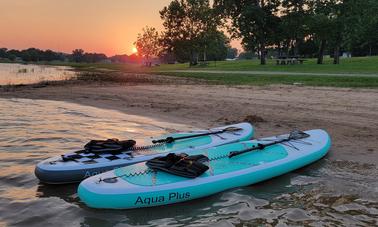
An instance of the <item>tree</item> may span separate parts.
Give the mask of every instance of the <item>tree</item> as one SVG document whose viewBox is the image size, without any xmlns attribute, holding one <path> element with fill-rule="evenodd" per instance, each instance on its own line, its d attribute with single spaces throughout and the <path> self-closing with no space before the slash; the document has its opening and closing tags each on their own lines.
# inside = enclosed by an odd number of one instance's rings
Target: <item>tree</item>
<svg viewBox="0 0 378 227">
<path fill-rule="evenodd" d="M 17 59 L 16 58 L 21 56 L 21 52 L 19 50 L 11 49 L 12 50 L 8 50 L 7 53 L 7 58 L 13 61 Z"/>
<path fill-rule="evenodd" d="M 42 60 L 46 61 L 61 60 L 62 60 L 62 56 L 59 54 L 51 50 L 48 50 L 44 51 L 41 57 Z"/>
<path fill-rule="evenodd" d="M 308 0 L 282 0 L 282 10 L 280 10 L 281 17 L 280 27 L 277 33 L 281 35 L 281 41 L 278 42 L 279 46 L 284 46 L 286 51 L 286 56 L 298 56 L 300 52 L 299 48 L 304 41 L 305 37 L 309 36 L 309 29 L 307 23 L 309 19 L 310 4 Z M 284 42 L 281 44 L 282 41 Z"/>
<path fill-rule="evenodd" d="M 137 54 L 135 53 L 132 54 L 128 57 L 128 59 L 129 57 L 128 62 L 133 63 L 141 63 L 142 61 L 141 57 Z"/>
<path fill-rule="evenodd" d="M 163 25 L 165 29 L 163 35 L 161 42 L 166 54 L 173 53 L 177 57 L 179 61 L 190 61 L 190 65 L 197 65 L 200 51 L 204 54 L 204 58 L 206 58 L 206 53 L 208 49 L 212 49 L 208 46 L 212 38 L 220 33 L 217 29 L 221 22 L 220 17 L 216 15 L 214 11 L 210 6 L 209 0 L 173 0 L 168 6 L 163 8 L 160 12 L 161 19 L 163 20 Z"/>
<path fill-rule="evenodd" d="M 315 42 L 318 43 L 319 48 L 318 49 L 317 60 L 317 64 L 323 64 L 323 58 L 327 45 L 331 43 L 332 38 L 333 34 L 338 33 L 333 31 L 336 25 L 335 20 L 336 14 L 334 13 L 335 5 L 335 0 L 315 0 L 311 6 L 311 11 L 312 11 L 309 23 L 308 23 L 310 31 L 310 36 L 314 38 Z"/>
<path fill-rule="evenodd" d="M 207 37 L 207 41 L 205 47 L 203 51 L 203 61 L 212 60 L 212 61 L 216 61 L 225 60 L 227 57 L 227 52 L 229 47 L 230 49 L 230 44 L 229 46 L 230 41 L 226 35 L 222 32 L 218 31 L 219 32 L 212 33 Z"/>
<path fill-rule="evenodd" d="M 227 59 L 234 59 L 236 58 L 238 54 L 238 50 L 237 48 L 233 48 L 229 46 L 228 45 L 227 52 Z"/>
<path fill-rule="evenodd" d="M 377 47 L 378 39 L 378 16 L 377 12 L 378 10 L 378 1 L 374 0 L 343 0 L 343 16 L 345 25 L 344 42 L 344 48 L 352 52 L 356 52 L 359 55 L 369 55 L 369 56 L 373 54 L 373 46 Z"/>
<path fill-rule="evenodd" d="M 354 47 L 354 52 L 360 52 L 360 55 L 365 55 L 369 56 L 376 55 L 378 54 L 378 17 L 375 18 L 375 19 L 368 21 L 365 25 L 361 30 L 361 33 L 359 33 L 359 36 L 352 40 L 350 44 L 351 48 L 352 53 Z"/>
<path fill-rule="evenodd" d="M 322 14 L 324 13 L 313 14 L 312 19 L 310 25 L 313 35 L 317 41 L 319 47 L 318 49 L 317 60 L 317 64 L 323 64 L 323 60 L 324 52 L 326 47 L 327 41 L 329 38 L 329 32 L 331 28 L 331 24 L 327 16 L 328 15 Z"/>
<path fill-rule="evenodd" d="M 369 22 L 374 22 L 374 18 L 377 18 L 376 13 L 377 9 L 377 1 L 373 0 L 316 0 L 314 4 L 314 11 L 311 29 L 313 32 L 315 37 L 320 37 L 321 40 L 319 49 L 318 64 L 322 64 L 322 50 L 324 51 L 326 41 L 333 51 L 333 64 L 339 64 L 339 58 L 341 49 L 352 50 L 356 40 L 368 40 L 368 37 L 363 37 L 365 28 L 369 28 Z"/>
<path fill-rule="evenodd" d="M 258 52 L 260 57 L 260 62 L 262 65 L 266 64 L 266 48 L 275 43 L 275 33 L 278 29 L 280 19 L 277 15 L 280 4 L 280 0 L 215 0 L 214 2 L 219 12 L 231 20 L 232 25 L 230 31 L 233 37 L 241 38 L 244 49 L 251 51 Z"/>
<path fill-rule="evenodd" d="M 7 49 L 8 48 L 0 48 L 0 58 L 8 58 Z"/>
<path fill-rule="evenodd" d="M 82 49 L 76 49 L 72 51 L 71 57 L 74 62 L 82 62 L 83 60 L 84 54 L 84 50 Z"/>
<path fill-rule="evenodd" d="M 363 18 L 362 16 L 361 24 L 364 26 L 358 26 L 359 30 L 360 38 L 355 38 L 358 40 L 362 43 L 361 47 L 367 47 L 367 55 L 372 57 L 373 53 L 373 49 L 375 46 L 375 55 L 377 55 L 378 53 L 378 13 L 377 15 L 378 9 L 378 1 L 374 0 L 367 0 L 364 2 L 368 4 L 368 6 L 364 8 L 363 7 L 364 11 L 362 12 Z"/>
<path fill-rule="evenodd" d="M 94 63 L 103 61 L 107 59 L 107 56 L 105 54 L 99 53 L 85 53 L 82 57 L 82 61 L 85 62 L 90 63 Z"/>
<path fill-rule="evenodd" d="M 243 60 L 246 59 L 250 60 L 251 59 L 255 58 L 255 54 L 253 52 L 249 51 L 245 52 L 241 52 L 239 55 L 239 59 Z"/>
<path fill-rule="evenodd" d="M 331 1 L 331 13 L 330 18 L 332 29 L 328 32 L 330 32 L 330 44 L 333 48 L 333 64 L 339 64 L 340 50 L 345 39 L 346 25 L 346 7 L 347 7 L 344 1 L 340 1 L 334 0 L 336 1 Z"/>
<path fill-rule="evenodd" d="M 125 63 L 129 62 L 129 58 L 130 59 L 128 55 L 124 54 L 125 55 L 115 55 L 109 58 L 112 61 L 110 62 L 117 63 Z"/>
<path fill-rule="evenodd" d="M 34 48 L 30 48 L 21 51 L 20 56 L 21 57 L 23 61 L 32 61 L 34 62 L 41 61 L 43 57 L 43 53 L 44 53 L 42 50 Z"/>
<path fill-rule="evenodd" d="M 137 39 L 137 40 L 134 44 L 138 50 L 138 54 L 144 58 L 145 60 L 145 65 L 150 67 L 151 65 L 151 57 L 157 57 L 160 51 L 159 35 L 155 28 L 145 27 L 144 29 L 143 27 L 143 32 L 138 34 Z"/>
</svg>

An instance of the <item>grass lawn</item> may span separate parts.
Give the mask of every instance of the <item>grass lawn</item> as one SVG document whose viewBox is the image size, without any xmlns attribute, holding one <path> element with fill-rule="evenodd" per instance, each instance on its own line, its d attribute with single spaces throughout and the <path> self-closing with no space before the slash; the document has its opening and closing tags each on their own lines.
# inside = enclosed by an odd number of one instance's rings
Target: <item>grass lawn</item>
<svg viewBox="0 0 378 227">
<path fill-rule="evenodd" d="M 303 85 L 314 86 L 351 87 L 355 87 L 378 88 L 378 56 L 372 57 L 360 57 L 341 59 L 340 64 L 336 65 L 332 64 L 332 59 L 325 57 L 325 64 L 321 65 L 316 64 L 316 59 L 308 59 L 303 65 L 276 65 L 274 60 L 269 60 L 267 65 L 260 65 L 258 60 L 223 61 L 219 62 L 210 62 L 208 66 L 189 67 L 188 64 L 164 64 L 159 66 L 148 68 L 133 64 L 101 64 L 71 63 L 62 63 L 65 65 L 71 66 L 79 70 L 88 71 L 106 71 L 108 70 L 115 71 L 145 73 L 157 73 L 172 76 L 195 78 L 208 80 L 210 83 L 234 85 L 258 85 L 281 84 L 294 84 L 298 83 Z M 256 75 L 237 74 L 238 71 L 243 72 L 249 71 L 258 72 L 274 72 L 274 75 L 264 75 L 263 73 Z M 300 75 L 300 73 L 349 74 L 353 74 L 353 76 L 311 75 Z M 296 75 L 285 75 L 290 72 L 297 73 Z M 211 71 L 221 71 L 221 73 L 211 73 Z M 228 73 L 231 70 L 233 74 Z"/>
<path fill-rule="evenodd" d="M 340 65 L 334 65 L 331 58 L 325 58 L 323 66 L 316 64 L 316 59 L 309 59 L 302 64 L 292 65 L 276 65 L 275 60 L 268 60 L 267 65 L 260 65 L 258 59 L 252 60 L 228 61 L 212 62 L 207 66 L 188 67 L 188 64 L 163 65 L 152 70 L 160 71 L 175 70 L 218 70 L 241 71 L 258 71 L 289 72 L 302 72 L 325 73 L 371 73 L 378 74 L 378 55 L 373 57 L 360 57 L 340 59 Z"/>
<path fill-rule="evenodd" d="M 378 56 L 372 57 L 358 57 L 341 59 L 339 65 L 334 65 L 331 58 L 325 58 L 325 63 L 321 65 L 316 64 L 316 59 L 309 59 L 302 64 L 292 65 L 276 65 L 274 60 L 268 60 L 267 65 L 260 65 L 258 59 L 252 60 L 226 61 L 210 62 L 208 66 L 203 66 L 189 67 L 187 63 L 183 64 L 163 64 L 159 66 L 150 68 L 142 67 L 140 65 L 132 64 L 117 64 L 95 63 L 70 63 L 54 62 L 51 64 L 70 66 L 80 70 L 96 70 L 100 69 L 121 71 L 128 72 L 163 72 L 175 70 L 205 70 L 244 71 L 260 71 L 283 72 L 329 73 L 350 73 L 373 74 L 378 74 Z"/>
<path fill-rule="evenodd" d="M 378 88 L 378 77 L 336 76 L 312 76 L 304 75 L 306 76 L 298 75 L 256 75 L 234 74 L 230 75 L 218 74 L 206 73 L 184 72 L 176 73 L 170 72 L 166 72 L 163 74 L 167 75 L 184 77 L 208 80 L 211 83 L 225 85 L 262 85 L 279 84 L 313 86 L 341 87 L 351 87 Z"/>
</svg>

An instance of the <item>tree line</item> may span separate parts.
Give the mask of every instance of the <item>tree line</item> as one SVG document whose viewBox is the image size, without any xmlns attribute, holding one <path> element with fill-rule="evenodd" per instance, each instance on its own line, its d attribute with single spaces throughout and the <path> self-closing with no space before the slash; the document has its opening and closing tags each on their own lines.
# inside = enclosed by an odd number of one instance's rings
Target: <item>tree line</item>
<svg viewBox="0 0 378 227">
<path fill-rule="evenodd" d="M 278 57 L 316 57 L 318 64 L 323 64 L 323 55 L 328 54 L 334 58 L 333 64 L 338 64 L 341 52 L 347 52 L 355 56 L 378 55 L 378 0 L 216 0 L 212 1 L 206 0 L 173 0 L 169 5 L 163 8 L 160 13 L 164 29 L 160 35 L 154 28 L 146 27 L 137 38 L 136 45 L 139 53 L 148 58 L 155 55 L 159 56 L 164 59 L 172 59 L 182 62 L 188 62 L 192 65 L 197 64 L 199 60 L 220 60 L 226 58 L 227 54 L 231 52 L 229 43 L 231 38 L 239 38 L 246 52 L 241 55 L 247 58 L 257 56 L 262 64 L 266 64 L 267 55 Z"/>
<path fill-rule="evenodd" d="M 30 48 L 22 50 L 18 50 L 12 49 L 8 50 L 7 48 L 0 48 L 0 59 L 7 59 L 10 61 L 36 62 L 44 62 L 59 61 L 91 63 L 105 62 L 124 63 L 139 63 L 141 60 L 139 56 L 135 54 L 129 55 L 117 55 L 109 57 L 102 53 L 92 53 L 86 52 L 81 49 L 77 49 L 73 50 L 71 54 L 64 53 L 60 52 L 56 52 L 51 50 L 43 50 L 35 48 Z"/>
<path fill-rule="evenodd" d="M 159 33 L 155 28 L 147 27 L 138 35 L 135 45 L 138 50 L 138 55 L 118 55 L 109 57 L 101 53 L 88 53 L 81 49 L 76 49 L 70 54 L 32 48 L 19 50 L 0 48 L 0 58 L 13 60 L 32 61 L 66 61 L 91 63 L 108 61 L 115 62 L 140 62 L 142 57 L 147 64 L 151 64 L 151 59 L 157 57 L 166 62 L 188 62 L 192 65 L 211 60 L 223 60 L 227 58 L 234 58 L 238 55 L 237 49 L 230 47 L 230 39 L 236 38 L 240 39 L 245 52 L 239 54 L 239 58 L 250 59 L 256 57 L 260 59 L 261 64 L 266 64 L 267 57 L 307 57 L 317 57 L 317 64 L 323 64 L 323 55 L 329 55 L 333 57 L 333 63 L 338 64 L 341 52 L 347 52 L 354 56 L 369 56 L 378 54 L 378 0 L 211 0 L 173 0 L 159 12 L 163 25 L 163 31 Z"/>
<path fill-rule="evenodd" d="M 63 53 L 55 52 L 51 50 L 45 50 L 45 51 L 35 48 L 30 48 L 23 50 L 17 50 L 13 49 L 9 50 L 6 48 L 0 48 L 0 60 L 1 58 L 6 59 L 10 59 L 8 60 L 13 61 L 20 60 L 29 62 L 30 61 L 36 62 L 39 61 L 52 61 L 56 60 L 59 61 L 63 61 L 67 55 Z"/>
</svg>

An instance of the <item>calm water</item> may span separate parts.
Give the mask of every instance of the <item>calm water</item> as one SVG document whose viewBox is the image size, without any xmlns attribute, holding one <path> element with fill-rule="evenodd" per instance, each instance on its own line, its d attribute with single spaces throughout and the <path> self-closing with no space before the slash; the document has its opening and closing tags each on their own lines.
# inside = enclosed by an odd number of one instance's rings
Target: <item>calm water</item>
<svg viewBox="0 0 378 227">
<path fill-rule="evenodd" d="M 0 63 L 0 85 L 8 85 L 31 84 L 38 83 L 44 81 L 51 81 L 64 80 L 69 79 L 75 76 L 77 74 L 70 67 L 60 66 L 31 65 L 17 64 Z"/>
<path fill-rule="evenodd" d="M 378 225 L 378 172 L 376 166 L 360 163 L 341 161 L 331 161 L 327 157 L 316 163 L 296 171 L 256 185 L 231 190 L 198 200 L 163 207 L 128 210 L 97 210 L 88 208 L 79 201 L 76 192 L 77 185 L 54 186 L 40 184 L 33 174 L 34 165 L 47 157 L 80 147 L 91 138 L 134 138 L 138 140 L 176 129 L 182 130 L 190 128 L 184 125 L 176 125 L 145 118 L 124 114 L 114 111 L 100 109 L 62 102 L 19 99 L 0 99 L 0 225 L 41 226 L 133 226 L 160 225 L 167 226 L 206 225 L 222 226 L 237 225 L 304 225 L 315 226 L 332 225 L 367 226 Z"/>
</svg>

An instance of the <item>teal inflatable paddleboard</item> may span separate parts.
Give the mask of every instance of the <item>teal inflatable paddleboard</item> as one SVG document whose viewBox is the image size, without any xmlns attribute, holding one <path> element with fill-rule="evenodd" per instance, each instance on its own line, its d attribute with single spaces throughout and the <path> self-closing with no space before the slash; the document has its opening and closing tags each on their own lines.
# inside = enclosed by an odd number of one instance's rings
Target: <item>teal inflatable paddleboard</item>
<svg viewBox="0 0 378 227">
<path fill-rule="evenodd" d="M 164 172 L 149 169 L 144 162 L 117 169 L 86 179 L 79 185 L 78 194 L 81 200 L 89 207 L 98 208 L 124 209 L 157 206 L 181 202 L 208 196 L 235 187 L 245 186 L 269 179 L 302 167 L 322 158 L 330 150 L 331 140 L 326 131 L 317 129 L 315 130 L 305 131 L 307 138 L 285 140 L 290 135 L 283 135 L 256 140 L 240 142 L 207 149 L 193 151 L 190 155 L 201 154 L 206 156 L 210 159 L 208 163 L 209 169 L 197 178 L 191 179 Z M 240 154 L 230 157 L 230 154 L 235 152 Z M 238 151 L 253 150 L 243 153 Z"/>
</svg>

